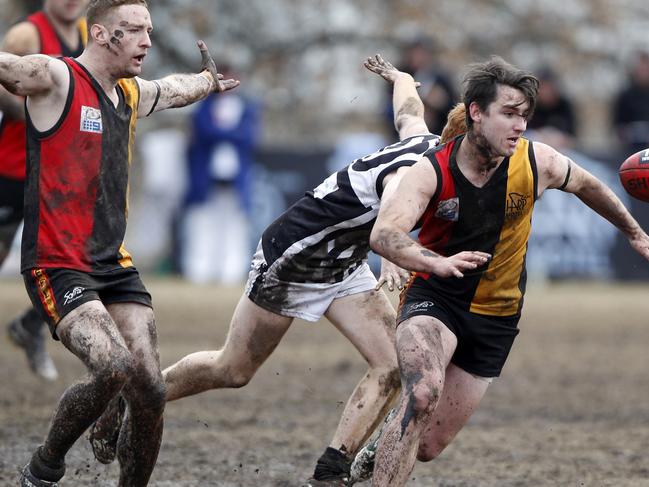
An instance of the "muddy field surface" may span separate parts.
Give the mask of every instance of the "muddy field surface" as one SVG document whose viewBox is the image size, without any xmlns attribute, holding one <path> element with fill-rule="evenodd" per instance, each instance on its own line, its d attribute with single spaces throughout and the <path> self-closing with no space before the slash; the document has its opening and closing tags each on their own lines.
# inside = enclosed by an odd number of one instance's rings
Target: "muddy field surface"
<svg viewBox="0 0 649 487">
<path fill-rule="evenodd" d="M 492 385 L 477 413 L 451 446 L 434 462 L 416 465 L 409 485 L 443 487 L 486 486 L 649 486 L 649 285 L 609 286 L 578 283 L 529 289 L 519 337 L 501 378 Z M 353 348 L 325 320 L 315 325 L 297 321 L 273 356 L 245 389 L 215 391 L 167 404 L 164 439 L 158 463 L 150 484 L 157 487 L 222 486 L 297 486 L 311 474 L 314 463 L 332 435 L 344 402 L 364 371 L 364 364 Z M 62 390 L 84 372 L 78 361 L 57 342 L 48 344 L 62 377 L 56 383 L 43 383 L 29 373 L 22 353 L 3 339 L 0 346 L 0 486 L 17 486 L 17 473 L 44 436 L 51 413 Z M 200 287 L 169 280 L 146 279 L 155 301 L 162 365 L 167 366 L 189 352 L 220 347 L 241 288 Z M 95 462 L 85 437 L 77 443 L 67 458 L 68 471 L 60 486 L 116 486 L 117 465 L 104 466 Z M 5 322 L 27 304 L 21 281 L 0 281 L 0 309 Z"/>
</svg>

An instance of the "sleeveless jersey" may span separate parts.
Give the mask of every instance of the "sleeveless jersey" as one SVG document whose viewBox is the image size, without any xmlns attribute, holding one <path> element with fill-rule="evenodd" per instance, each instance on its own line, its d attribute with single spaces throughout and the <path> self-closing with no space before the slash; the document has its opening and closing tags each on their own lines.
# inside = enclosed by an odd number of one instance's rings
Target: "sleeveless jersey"
<svg viewBox="0 0 649 487">
<path fill-rule="evenodd" d="M 22 272 L 34 268 L 67 268 L 87 272 L 108 272 L 116 268 L 133 266 L 130 257 L 122 245 L 125 232 L 127 215 L 128 177 L 135 134 L 139 89 L 135 79 L 123 79 L 118 82 L 119 105 L 115 107 L 98 83 L 82 65 L 70 58 L 63 58 L 70 72 L 70 85 L 64 112 L 53 128 L 45 132 L 39 132 L 33 125 L 27 112 L 27 174 L 25 190 L 25 220 L 22 243 Z"/>
<path fill-rule="evenodd" d="M 25 179 L 25 133 L 26 129 L 24 121 L 18 120 L 10 120 L 3 118 L 0 124 L 0 176 L 21 181 Z M 34 25 L 38 32 L 40 43 L 39 53 L 57 57 L 63 56 L 74 57 L 80 55 L 85 44 L 87 35 L 85 19 L 80 19 L 78 24 L 80 40 L 78 49 L 72 51 L 60 37 L 44 12 L 40 11 L 28 16 L 26 20 Z"/>
<path fill-rule="evenodd" d="M 310 282 L 333 283 L 342 281 L 366 260 L 369 250 L 369 236 L 378 213 L 384 178 L 402 166 L 411 166 L 419 160 L 424 153 L 438 144 L 439 136 L 428 134 L 408 138 L 357 160 L 342 170 L 333 174 L 312 191 L 299 200 L 266 229 L 262 236 L 261 243 L 267 266 L 276 265 L 278 278 L 290 282 Z"/>
<path fill-rule="evenodd" d="M 418 273 L 441 295 L 474 313 L 495 316 L 511 316 L 519 314 L 522 306 L 526 280 L 525 258 L 531 226 L 532 209 L 537 198 L 537 172 L 532 141 L 520 138 L 513 156 L 504 159 L 487 183 L 481 188 L 474 186 L 462 173 L 457 165 L 456 154 L 463 136 L 426 153 L 436 171 L 438 183 L 437 191 L 424 213 L 419 238 L 420 243 L 425 247 L 441 255 L 448 256 L 464 251 L 482 251 L 492 254 L 492 260 L 484 266 L 473 271 L 466 271 L 464 278 L 443 278 L 430 274 Z"/>
</svg>

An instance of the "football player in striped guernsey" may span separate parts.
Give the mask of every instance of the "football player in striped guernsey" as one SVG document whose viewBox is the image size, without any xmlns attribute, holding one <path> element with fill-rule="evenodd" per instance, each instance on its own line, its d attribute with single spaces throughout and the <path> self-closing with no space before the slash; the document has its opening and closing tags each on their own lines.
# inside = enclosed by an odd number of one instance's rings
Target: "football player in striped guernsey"
<svg viewBox="0 0 649 487">
<path fill-rule="evenodd" d="M 609 187 L 549 146 L 522 137 L 535 106 L 538 84 L 536 77 L 497 58 L 472 66 L 466 76 L 463 100 L 466 110 L 467 133 L 431 150 L 403 178 L 393 197 L 382 206 L 370 237 L 373 250 L 414 273 L 403 293 L 398 312 L 396 339 L 401 375 L 401 396 L 393 417 L 385 425 L 376 453 L 373 486 L 405 486 L 416 459 L 430 461 L 442 452 L 473 414 L 493 378 L 499 376 L 517 334 L 526 280 L 525 259 L 534 203 L 547 189 L 558 189 L 575 195 L 624 233 L 634 250 L 649 259 L 649 238 Z M 422 226 L 416 243 L 408 234 L 418 221 Z"/>
<path fill-rule="evenodd" d="M 85 19 L 81 15 L 87 4 L 87 0 L 44 0 L 42 9 L 30 15 L 23 21 L 16 23 L 5 35 L 2 50 L 21 56 L 40 53 L 55 57 L 62 56 L 76 57 L 82 53 L 87 34 Z M 0 126 L 0 265 L 4 262 L 23 217 L 26 131 L 23 99 L 13 95 L 0 86 L 0 109 L 2 113 L 2 122 Z M 47 352 L 43 332 L 45 323 L 34 308 L 30 308 L 11 321 L 7 328 L 8 335 L 14 344 L 24 349 L 30 367 L 34 373 L 47 380 L 55 380 L 58 374 L 54 364 Z"/>
<path fill-rule="evenodd" d="M 51 334 L 85 364 L 88 374 L 63 392 L 44 441 L 21 472 L 21 487 L 54 487 L 65 472 L 65 456 L 74 443 L 97 418 L 116 395 L 122 394 L 129 409 L 117 450 L 120 462 L 120 486 L 146 486 L 156 461 L 162 435 L 165 389 L 159 363 L 154 315 L 150 297 L 123 243 L 127 217 L 128 180 L 137 119 L 162 109 L 184 106 L 238 85 L 238 80 L 222 80 L 204 43 L 198 42 L 203 61 L 200 73 L 171 75 L 153 82 L 139 78 L 151 41 L 152 24 L 146 0 L 90 0 L 87 12 L 88 43 L 80 56 L 56 58 L 39 54 L 22 57 L 0 52 L 0 83 L 13 94 L 26 97 L 27 151 L 25 194 L 25 221 L 22 242 L 21 269 L 32 303 L 49 326 Z"/>
</svg>

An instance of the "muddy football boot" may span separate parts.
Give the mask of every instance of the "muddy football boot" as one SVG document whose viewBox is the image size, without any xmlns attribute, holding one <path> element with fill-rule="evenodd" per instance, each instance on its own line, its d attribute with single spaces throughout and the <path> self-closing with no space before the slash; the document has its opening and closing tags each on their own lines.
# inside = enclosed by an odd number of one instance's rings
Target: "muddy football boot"
<svg viewBox="0 0 649 487">
<path fill-rule="evenodd" d="M 350 478 L 348 484 L 350 487 L 356 483 L 367 481 L 372 477 L 375 461 L 376 450 L 384 428 L 386 424 L 392 420 L 396 413 L 396 409 L 391 409 L 385 419 L 381 427 L 378 432 L 374 434 L 357 454 L 352 463 L 350 469 Z"/>
<path fill-rule="evenodd" d="M 126 407 L 126 403 L 122 396 L 118 395 L 109 403 L 102 415 L 90 428 L 89 436 L 88 438 L 91 445 L 94 456 L 101 464 L 109 464 L 113 462 L 116 456 L 117 445 L 119 434 L 124 418 Z"/>
<path fill-rule="evenodd" d="M 349 471 L 351 463 L 351 459 L 343 452 L 337 449 L 328 446 L 325 451 L 318 460 L 312 477 L 300 486 L 303 487 L 346 487 L 349 479 Z"/>
<path fill-rule="evenodd" d="M 7 334 L 12 343 L 23 349 L 26 355 L 30 369 L 37 375 L 46 380 L 53 381 L 58 378 L 58 372 L 53 362 L 46 349 L 46 345 L 44 337 L 40 330 L 35 333 L 26 327 L 25 320 L 28 319 L 29 312 L 13 320 L 7 327 Z"/>
<path fill-rule="evenodd" d="M 19 487 L 58 487 L 58 481 L 64 476 L 66 468 L 64 464 L 56 465 L 48 464 L 42 458 L 40 454 L 41 447 L 33 454 L 29 463 L 24 466 L 21 472 Z M 51 480 L 44 480 L 46 478 Z"/>
<path fill-rule="evenodd" d="M 31 471 L 28 463 L 21 472 L 20 481 L 19 487 L 58 487 L 58 482 L 54 481 L 48 481 L 37 478 Z"/>
</svg>

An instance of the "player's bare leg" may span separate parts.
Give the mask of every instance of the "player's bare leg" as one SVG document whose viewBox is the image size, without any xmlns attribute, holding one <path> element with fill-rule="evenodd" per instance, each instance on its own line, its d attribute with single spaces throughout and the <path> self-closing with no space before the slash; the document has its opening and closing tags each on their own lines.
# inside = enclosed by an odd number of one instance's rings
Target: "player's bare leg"
<svg viewBox="0 0 649 487">
<path fill-rule="evenodd" d="M 25 474 L 32 474 L 38 479 L 49 481 L 57 481 L 63 476 L 65 469 L 65 455 L 74 443 L 102 412 L 112 397 L 119 393 L 132 371 L 131 355 L 115 324 L 106 310 L 99 301 L 91 301 L 81 305 L 63 318 L 57 327 L 57 333 L 62 343 L 84 363 L 88 370 L 87 376 L 71 386 L 63 393 L 52 419 L 49 431 L 44 443 L 34 454 L 31 461 L 25 469 Z"/>
<path fill-rule="evenodd" d="M 386 424 L 377 451 L 373 482 L 373 486 L 400 486 L 405 485 L 416 459 L 419 443 L 425 428 L 440 400 L 445 382 L 445 371 L 457 345 L 457 338 L 440 320 L 425 316 L 414 316 L 400 324 L 397 330 L 397 350 L 401 375 L 401 396 L 394 418 Z"/>
<path fill-rule="evenodd" d="M 119 436 L 117 447 L 117 455 L 120 465 L 120 477 L 119 486 L 130 487 L 147 485 L 157 459 L 163 432 L 163 414 L 165 403 L 165 388 L 160 369 L 156 330 L 153 310 L 147 306 L 135 303 L 120 303 L 107 306 L 108 311 L 117 325 L 131 353 L 132 361 L 131 373 L 122 391 L 127 407 L 127 412 Z"/>
<path fill-rule="evenodd" d="M 163 371 L 167 390 L 167 400 L 171 401 L 212 389 L 243 387 L 249 382 L 259 368 L 275 349 L 292 323 L 293 319 L 276 314 L 261 308 L 244 295 L 240 299 L 230 323 L 230 328 L 223 348 L 219 350 L 198 352 L 188 355 Z"/>
<path fill-rule="evenodd" d="M 446 370 L 444 389 L 437 407 L 431 416 L 421 437 L 417 455 L 417 460 L 425 462 L 430 461 L 437 457 L 451 442 L 467 422 L 479 404 L 490 384 L 490 380 L 472 375 L 453 364 L 449 364 Z"/>
<path fill-rule="evenodd" d="M 263 309 L 255 304 L 246 296 L 242 296 L 233 315 L 225 345 L 221 350 L 203 351 L 189 354 L 162 372 L 166 388 L 166 401 L 172 401 L 212 389 L 244 387 L 276 347 L 288 329 L 293 319 L 281 316 Z M 110 463 L 115 459 L 118 435 L 121 439 L 121 424 L 124 413 L 122 399 L 116 398 L 97 421 L 93 424 L 89 438 L 96 458 L 103 463 Z"/>
<path fill-rule="evenodd" d="M 357 349 L 368 363 L 369 369 L 357 385 L 343 411 L 339 424 L 329 447 L 319 460 L 309 485 L 329 485 L 324 483 L 318 484 L 313 480 L 320 482 L 342 480 L 348 476 L 351 459 L 379 423 L 391 405 L 399 389 L 399 376 L 395 346 L 396 312 L 382 291 L 371 291 L 335 299 L 325 315 Z"/>
</svg>

